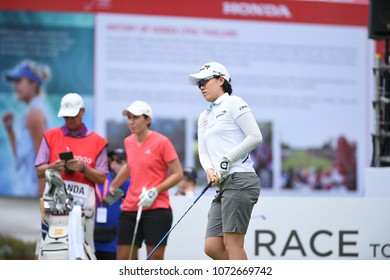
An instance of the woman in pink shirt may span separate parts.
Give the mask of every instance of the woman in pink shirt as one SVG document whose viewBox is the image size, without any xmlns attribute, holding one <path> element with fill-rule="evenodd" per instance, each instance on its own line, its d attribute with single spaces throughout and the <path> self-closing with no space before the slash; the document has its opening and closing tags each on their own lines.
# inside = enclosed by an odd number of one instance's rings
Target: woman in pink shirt
<svg viewBox="0 0 390 280">
<path fill-rule="evenodd" d="M 131 184 L 122 205 L 122 211 L 120 217 L 117 259 L 137 259 L 137 251 L 141 246 L 142 242 L 145 241 L 147 254 L 149 254 L 170 229 L 172 222 L 172 213 L 168 190 L 179 182 L 183 175 L 182 167 L 176 151 L 170 140 L 165 136 L 150 129 L 152 118 L 152 111 L 150 106 L 142 101 L 135 101 L 121 113 L 128 118 L 128 125 L 132 134 L 124 140 L 124 144 L 127 156 L 127 162 L 120 170 L 110 187 L 110 191 L 113 195 L 115 190 L 127 179 L 131 177 Z M 159 246 L 151 257 L 152 261 L 164 259 L 166 240 Z M 129 256 L 136 222 L 137 211 L 140 206 L 143 208 L 131 256 Z"/>
</svg>

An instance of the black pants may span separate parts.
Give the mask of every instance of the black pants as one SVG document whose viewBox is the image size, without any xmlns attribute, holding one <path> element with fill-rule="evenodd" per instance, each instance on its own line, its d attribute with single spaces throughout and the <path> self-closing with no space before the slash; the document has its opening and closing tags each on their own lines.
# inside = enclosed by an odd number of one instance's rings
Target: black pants
<svg viewBox="0 0 390 280">
<path fill-rule="evenodd" d="M 97 251 L 96 250 L 95 255 L 98 261 L 99 260 L 116 260 L 116 252 L 109 252 L 101 251 Z"/>
</svg>

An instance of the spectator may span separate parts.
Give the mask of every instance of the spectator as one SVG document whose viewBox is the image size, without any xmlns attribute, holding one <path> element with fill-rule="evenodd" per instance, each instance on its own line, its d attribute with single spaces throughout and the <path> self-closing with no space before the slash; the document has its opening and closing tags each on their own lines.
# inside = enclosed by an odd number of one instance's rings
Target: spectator
<svg viewBox="0 0 390 280">
<path fill-rule="evenodd" d="M 183 170 L 184 175 L 182 179 L 177 185 L 177 190 L 175 194 L 175 195 L 180 196 L 194 197 L 195 195 L 195 190 L 197 177 L 197 173 L 195 169 L 191 167 L 188 167 Z"/>
<path fill-rule="evenodd" d="M 108 153 L 109 165 L 109 172 L 105 181 L 104 184 L 96 184 L 96 190 L 97 212 L 95 223 L 94 239 L 95 243 L 95 255 L 98 260 L 116 260 L 118 236 L 119 215 L 121 210 L 122 198 L 109 206 L 104 205 L 103 202 L 104 198 L 109 194 L 109 187 L 112 181 L 116 176 L 120 169 L 126 162 L 126 155 L 123 149 L 119 148 Z M 127 179 L 120 187 L 126 195 L 131 180 Z"/>
</svg>

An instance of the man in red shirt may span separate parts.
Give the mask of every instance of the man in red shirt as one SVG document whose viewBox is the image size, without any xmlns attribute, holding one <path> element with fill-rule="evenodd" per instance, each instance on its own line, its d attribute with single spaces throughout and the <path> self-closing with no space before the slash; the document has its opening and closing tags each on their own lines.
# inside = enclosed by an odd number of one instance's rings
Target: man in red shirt
<svg viewBox="0 0 390 280">
<path fill-rule="evenodd" d="M 62 127 L 51 129 L 45 132 L 35 162 L 38 178 L 45 178 L 45 170 L 52 169 L 59 171 L 66 185 L 67 189 L 74 197 L 82 200 L 86 219 L 86 226 L 85 239 L 94 251 L 94 242 L 93 238 L 95 211 L 95 184 L 103 184 L 106 178 L 108 171 L 108 162 L 106 148 L 108 142 L 96 133 L 88 129 L 83 122 L 83 117 L 85 112 L 85 108 L 83 99 L 78 93 L 68 93 L 62 99 L 58 117 L 64 117 L 65 123 Z M 73 159 L 67 161 L 60 159 L 60 153 L 64 152 L 73 152 Z"/>
</svg>

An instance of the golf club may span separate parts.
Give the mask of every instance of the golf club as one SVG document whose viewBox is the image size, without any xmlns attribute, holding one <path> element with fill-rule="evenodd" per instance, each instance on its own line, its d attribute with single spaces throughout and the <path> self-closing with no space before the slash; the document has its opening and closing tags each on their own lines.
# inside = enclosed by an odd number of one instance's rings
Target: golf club
<svg viewBox="0 0 390 280">
<path fill-rule="evenodd" d="M 139 206 L 137 213 L 136 220 L 135 228 L 134 230 L 131 246 L 131 248 L 129 256 L 129 261 L 130 259 L 131 261 L 133 252 L 135 241 L 136 236 L 139 223 L 142 212 L 142 206 Z"/>
<path fill-rule="evenodd" d="M 193 206 L 206 191 L 212 185 L 213 181 L 210 181 L 207 185 L 202 191 L 199 195 L 181 217 L 176 223 L 165 235 L 159 242 L 155 247 L 150 253 L 147 257 L 146 260 L 147 260 L 152 256 L 155 251 L 167 237 L 170 233 L 177 225 L 189 211 Z"/>
</svg>

